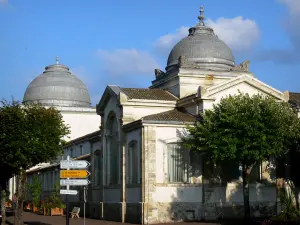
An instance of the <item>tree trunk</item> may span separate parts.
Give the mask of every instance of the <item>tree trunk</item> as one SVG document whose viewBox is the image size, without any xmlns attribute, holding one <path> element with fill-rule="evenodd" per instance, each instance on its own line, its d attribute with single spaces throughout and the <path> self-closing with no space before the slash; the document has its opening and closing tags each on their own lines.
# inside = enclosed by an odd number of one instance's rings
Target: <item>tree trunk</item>
<svg viewBox="0 0 300 225">
<path fill-rule="evenodd" d="M 249 219 L 250 217 L 250 209 L 249 186 L 249 177 L 253 166 L 249 167 L 247 167 L 243 166 L 242 176 L 243 180 L 243 189 L 244 211 L 244 215 L 245 219 Z"/>
<path fill-rule="evenodd" d="M 20 175 L 17 176 L 18 181 L 17 184 L 17 196 L 16 209 L 14 219 L 14 225 L 23 225 L 23 204 L 25 199 L 26 185 L 26 172 L 25 170 L 21 170 Z"/>
<path fill-rule="evenodd" d="M 299 211 L 300 208 L 299 199 L 300 190 L 299 192 L 299 187 L 295 187 L 294 192 L 294 193 L 296 200 L 296 207 Z"/>
<path fill-rule="evenodd" d="M 6 191 L 2 186 L 1 189 L 1 210 L 2 220 L 1 225 L 5 225 L 6 223 L 6 209 L 5 205 L 6 199 Z"/>
</svg>

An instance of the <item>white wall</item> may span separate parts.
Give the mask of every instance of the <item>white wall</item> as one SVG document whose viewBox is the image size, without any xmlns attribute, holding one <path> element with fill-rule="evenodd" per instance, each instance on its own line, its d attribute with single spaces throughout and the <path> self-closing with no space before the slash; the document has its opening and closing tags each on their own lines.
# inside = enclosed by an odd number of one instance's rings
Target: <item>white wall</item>
<svg viewBox="0 0 300 225">
<path fill-rule="evenodd" d="M 85 135 L 96 131 L 99 130 L 100 124 L 101 119 L 99 115 L 96 114 L 96 110 L 95 109 L 91 112 L 76 112 L 62 111 L 61 113 L 66 124 L 70 125 L 70 131 L 71 131 L 69 140 L 72 140 Z"/>
<path fill-rule="evenodd" d="M 169 102 L 165 104 L 156 104 L 153 102 L 152 104 L 144 105 L 135 105 L 130 103 L 132 102 L 127 102 L 127 103 L 123 105 L 123 115 L 125 119 L 125 124 L 124 122 L 125 125 L 127 121 L 130 122 L 134 122 L 132 121 L 138 120 L 145 116 L 159 113 L 171 110 L 175 108 L 175 102 Z"/>
<path fill-rule="evenodd" d="M 202 200 L 202 186 L 198 187 L 171 187 L 173 186 L 165 187 L 161 187 L 157 186 L 156 189 L 155 193 L 153 193 L 152 197 L 154 202 L 201 202 Z"/>
</svg>

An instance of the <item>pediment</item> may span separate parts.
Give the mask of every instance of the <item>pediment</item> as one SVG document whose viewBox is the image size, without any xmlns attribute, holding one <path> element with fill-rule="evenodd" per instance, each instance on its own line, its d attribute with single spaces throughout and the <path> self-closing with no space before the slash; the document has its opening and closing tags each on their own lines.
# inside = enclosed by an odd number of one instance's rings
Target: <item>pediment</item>
<svg viewBox="0 0 300 225">
<path fill-rule="evenodd" d="M 99 116 L 104 109 L 108 102 L 109 102 L 110 98 L 115 97 L 113 98 L 118 98 L 119 95 L 121 91 L 120 87 L 115 85 L 108 85 L 105 90 L 99 102 L 96 107 L 97 109 L 97 113 Z"/>
<path fill-rule="evenodd" d="M 280 100 L 287 101 L 286 97 L 283 92 L 280 91 L 270 86 L 251 76 L 247 75 L 244 75 L 237 77 L 221 83 L 217 85 L 212 86 L 208 88 L 204 89 L 201 90 L 201 98 L 204 99 L 215 99 L 216 101 L 221 98 L 230 95 L 234 95 L 239 93 L 239 92 L 243 93 L 247 93 L 251 95 L 257 94 L 268 95 L 273 97 L 278 100 Z"/>
</svg>

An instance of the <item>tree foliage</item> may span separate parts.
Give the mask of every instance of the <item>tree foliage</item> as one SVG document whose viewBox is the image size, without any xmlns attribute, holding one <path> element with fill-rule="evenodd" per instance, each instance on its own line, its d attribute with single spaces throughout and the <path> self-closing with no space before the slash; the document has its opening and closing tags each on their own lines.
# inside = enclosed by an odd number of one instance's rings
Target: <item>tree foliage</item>
<svg viewBox="0 0 300 225">
<path fill-rule="evenodd" d="M 21 104 L 16 101 L 9 102 L 4 100 L 0 102 L 0 170 L 6 172 L 0 173 L 1 189 L 6 190 L 6 184 L 12 176 L 17 175 L 18 180 L 17 195 L 17 210 L 15 214 L 15 224 L 23 224 L 22 217 L 23 204 L 26 190 L 25 186 L 26 182 L 26 170 L 40 163 L 47 162 L 57 158 L 57 156 L 63 152 L 64 141 L 63 138 L 70 133 L 68 126 L 65 125 L 61 114 L 54 108 L 46 108 L 37 104 Z M 2 206 L 2 214 L 5 215 L 5 208 Z"/>
<path fill-rule="evenodd" d="M 234 160 L 238 160 L 248 167 L 260 161 L 268 160 L 270 156 L 279 157 L 287 153 L 292 146 L 299 146 L 300 128 L 300 121 L 296 112 L 285 102 L 277 102 L 273 98 L 260 95 L 255 95 L 251 97 L 247 94 L 241 94 L 227 97 L 222 99 L 219 104 L 213 106 L 212 110 L 206 110 L 201 119 L 197 122 L 195 126 L 188 128 L 190 135 L 184 139 L 184 144 L 192 149 L 204 152 L 214 161 Z"/>
<path fill-rule="evenodd" d="M 61 115 L 55 108 L 46 108 L 37 104 L 27 104 L 23 105 L 15 101 L 12 102 L 2 101 L 0 105 L 0 165 L 6 169 L 6 172 L 10 177 L 15 174 L 19 174 L 21 168 L 25 170 L 39 163 L 46 162 L 56 158 L 63 150 L 64 143 L 63 138 L 69 134 L 69 128 L 65 125 Z"/>
<path fill-rule="evenodd" d="M 247 94 L 240 93 L 239 95 L 231 96 L 222 99 L 219 104 L 213 106 L 212 110 L 207 110 L 201 115 L 201 119 L 192 127 L 188 128 L 190 135 L 182 140 L 188 148 L 205 153 L 206 158 L 214 162 L 236 161 L 242 164 L 242 170 L 245 217 L 250 217 L 249 188 L 249 180 L 252 169 L 255 164 L 264 161 L 268 161 L 270 157 L 279 158 L 287 154 L 291 149 L 295 150 L 299 150 L 300 142 L 300 120 L 297 114 L 287 102 L 279 102 L 269 96 L 255 95 L 251 97 Z"/>
</svg>

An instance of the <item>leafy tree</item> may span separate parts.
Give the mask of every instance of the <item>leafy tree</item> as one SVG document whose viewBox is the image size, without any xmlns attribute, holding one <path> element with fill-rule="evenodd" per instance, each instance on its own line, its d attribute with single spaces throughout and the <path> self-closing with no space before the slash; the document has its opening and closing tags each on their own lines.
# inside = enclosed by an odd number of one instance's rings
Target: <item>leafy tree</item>
<svg viewBox="0 0 300 225">
<path fill-rule="evenodd" d="M 65 125 L 61 114 L 54 108 L 46 108 L 37 104 L 21 104 L 16 101 L 9 102 L 4 100 L 0 102 L 0 169 L 7 172 L 0 174 L 0 180 L 2 181 L 1 188 L 2 190 L 6 190 L 6 184 L 11 176 L 16 175 L 19 180 L 17 190 L 17 212 L 15 215 L 15 224 L 23 224 L 22 217 L 22 211 L 26 188 L 26 170 L 39 163 L 46 162 L 55 159 L 58 155 L 62 153 L 64 143 L 63 138 L 70 133 L 68 126 Z"/>
<path fill-rule="evenodd" d="M 226 161 L 235 160 L 240 162 L 242 166 L 243 188 L 245 217 L 250 217 L 249 194 L 249 179 L 252 168 L 257 163 L 269 160 L 271 156 L 277 158 L 282 156 L 289 152 L 291 146 L 299 148 L 300 126 L 300 121 L 295 111 L 285 102 L 279 102 L 270 97 L 264 97 L 260 95 L 255 95 L 251 97 L 247 94 L 241 94 L 227 97 L 222 99 L 219 104 L 213 106 L 212 110 L 207 110 L 201 115 L 201 119 L 192 127 L 188 127 L 189 136 L 183 139 L 184 144 L 190 148 L 202 152 L 211 161 L 215 163 L 222 163 Z"/>
</svg>

